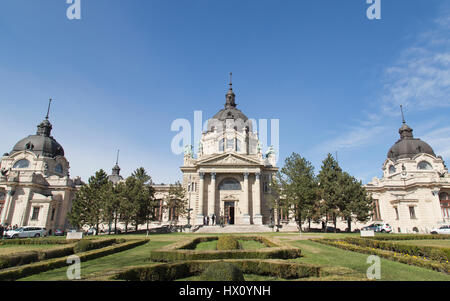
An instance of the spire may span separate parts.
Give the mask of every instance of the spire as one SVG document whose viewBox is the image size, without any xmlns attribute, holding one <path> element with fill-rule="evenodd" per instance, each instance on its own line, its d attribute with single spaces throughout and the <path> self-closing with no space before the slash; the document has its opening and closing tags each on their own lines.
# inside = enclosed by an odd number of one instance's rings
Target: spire
<svg viewBox="0 0 450 301">
<path fill-rule="evenodd" d="M 37 126 L 38 130 L 37 131 L 37 135 L 39 135 L 49 137 L 51 133 L 52 127 L 52 126 L 48 119 L 49 117 L 50 109 L 52 100 L 50 97 L 48 107 L 47 114 L 44 120 Z"/>
<path fill-rule="evenodd" d="M 230 86 L 228 91 L 226 95 L 226 101 L 225 108 L 236 107 L 235 99 L 235 95 L 232 88 L 232 74 L 230 71 L 230 79 L 229 86 Z"/>
<path fill-rule="evenodd" d="M 119 151 L 121 150 L 117 150 L 116 163 L 114 167 L 112 169 L 112 175 L 116 175 L 119 176 L 120 174 L 120 170 L 121 170 L 118 164 L 119 156 Z"/>
<path fill-rule="evenodd" d="M 400 106 L 402 117 L 402 123 L 403 123 L 400 129 L 399 128 L 399 132 L 401 139 L 412 139 L 413 137 L 413 130 L 406 124 L 404 116 L 403 107 L 401 104 Z"/>
</svg>

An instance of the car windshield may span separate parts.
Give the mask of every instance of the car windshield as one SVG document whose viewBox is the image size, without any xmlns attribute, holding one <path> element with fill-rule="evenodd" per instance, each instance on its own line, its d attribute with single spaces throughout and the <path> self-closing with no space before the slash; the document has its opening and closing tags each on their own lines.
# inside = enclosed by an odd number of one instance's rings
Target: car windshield
<svg viewBox="0 0 450 301">
<path fill-rule="evenodd" d="M 22 232 L 24 231 L 24 228 L 19 228 L 15 229 L 15 231 Z"/>
</svg>

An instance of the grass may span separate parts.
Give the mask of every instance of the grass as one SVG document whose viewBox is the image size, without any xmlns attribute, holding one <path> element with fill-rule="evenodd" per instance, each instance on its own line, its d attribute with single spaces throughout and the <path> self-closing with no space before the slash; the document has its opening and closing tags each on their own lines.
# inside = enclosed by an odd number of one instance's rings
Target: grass
<svg viewBox="0 0 450 301">
<path fill-rule="evenodd" d="M 36 251 L 46 249 L 58 248 L 62 248 L 66 247 L 65 245 L 57 244 L 48 244 L 46 245 L 0 245 L 0 256 L 3 255 L 7 255 L 16 253 L 21 252 L 32 251 Z"/>
<path fill-rule="evenodd" d="M 242 247 L 242 249 L 249 250 L 253 250 L 257 249 L 266 248 L 267 246 L 260 242 L 253 240 L 238 240 Z M 216 250 L 217 244 L 217 240 L 213 240 L 215 241 L 202 242 L 196 245 L 196 249 L 195 250 L 203 251 L 212 250 Z"/>
<path fill-rule="evenodd" d="M 294 241 L 288 242 L 292 245 L 301 248 L 304 257 L 293 260 L 306 263 L 317 264 L 330 267 L 344 267 L 349 268 L 365 276 L 367 270 L 370 266 L 367 262 L 368 255 L 364 254 L 340 249 L 330 246 L 323 245 L 318 243 L 306 240 Z M 403 264 L 385 259 L 381 259 L 381 280 L 388 281 L 450 281 L 450 275 L 448 275 L 419 267 Z"/>
<path fill-rule="evenodd" d="M 439 247 L 443 247 L 450 248 L 450 240 L 395 240 L 393 241 L 389 241 L 391 242 L 401 244 L 411 245 L 418 246 L 422 246 Z"/>
</svg>

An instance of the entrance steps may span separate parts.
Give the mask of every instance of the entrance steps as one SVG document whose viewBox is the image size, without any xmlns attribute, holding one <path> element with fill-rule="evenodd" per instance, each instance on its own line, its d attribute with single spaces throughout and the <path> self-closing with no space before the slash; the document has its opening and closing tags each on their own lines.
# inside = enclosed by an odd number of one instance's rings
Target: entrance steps
<svg viewBox="0 0 450 301">
<path fill-rule="evenodd" d="M 274 232 L 275 230 L 266 225 L 226 225 L 223 227 L 215 225 L 216 226 L 203 226 L 198 229 L 195 233 L 255 233 Z M 280 229 L 280 232 L 291 231 L 297 231 L 296 227 L 289 229 L 283 229 L 284 227 Z"/>
</svg>

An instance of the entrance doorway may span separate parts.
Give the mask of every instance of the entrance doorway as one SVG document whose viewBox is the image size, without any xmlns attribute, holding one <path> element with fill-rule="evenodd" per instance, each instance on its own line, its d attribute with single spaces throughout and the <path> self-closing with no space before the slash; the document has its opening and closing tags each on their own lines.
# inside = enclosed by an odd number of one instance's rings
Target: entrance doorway
<svg viewBox="0 0 450 301">
<path fill-rule="evenodd" d="M 235 223 L 235 202 L 225 202 L 224 206 L 225 218 L 225 223 L 230 225 L 234 225 Z"/>
</svg>

